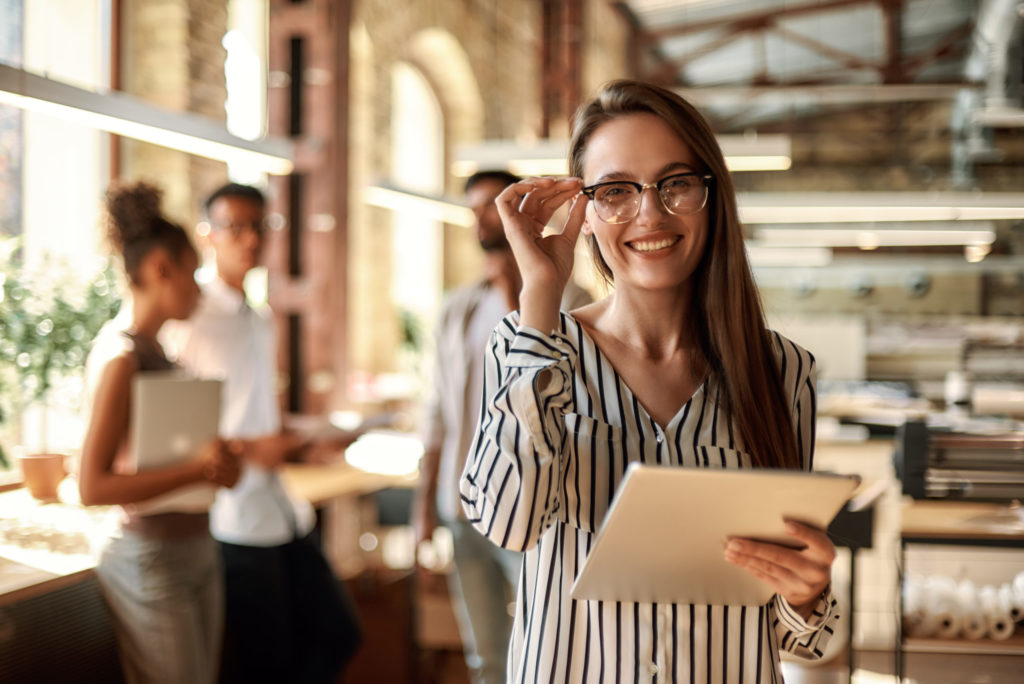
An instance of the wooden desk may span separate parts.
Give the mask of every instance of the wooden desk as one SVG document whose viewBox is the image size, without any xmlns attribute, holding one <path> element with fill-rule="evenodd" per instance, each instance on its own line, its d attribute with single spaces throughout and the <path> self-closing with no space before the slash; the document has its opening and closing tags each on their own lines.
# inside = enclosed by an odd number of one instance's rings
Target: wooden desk
<svg viewBox="0 0 1024 684">
<path fill-rule="evenodd" d="M 1012 524 L 1009 516 L 999 516 L 1008 510 L 1007 505 L 990 503 L 943 501 L 914 501 L 905 504 L 902 510 L 901 537 L 911 543 L 959 543 L 971 545 L 1024 546 L 1024 526 Z M 1005 523 L 999 520 L 1005 517 Z"/>
<path fill-rule="evenodd" d="M 417 473 L 406 475 L 387 475 L 367 472 L 354 467 L 343 460 L 328 464 L 289 464 L 282 466 L 280 472 L 284 485 L 291 495 L 308 501 L 316 508 L 335 498 L 346 496 L 367 494 L 391 487 L 415 487 L 418 477 Z"/>
</svg>

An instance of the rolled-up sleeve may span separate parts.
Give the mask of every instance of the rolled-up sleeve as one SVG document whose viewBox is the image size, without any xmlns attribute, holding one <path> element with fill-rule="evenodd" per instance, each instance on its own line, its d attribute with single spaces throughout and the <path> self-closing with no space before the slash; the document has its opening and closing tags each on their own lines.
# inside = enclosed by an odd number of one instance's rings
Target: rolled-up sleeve
<svg viewBox="0 0 1024 684">
<path fill-rule="evenodd" d="M 562 445 L 565 437 L 564 414 L 570 409 L 572 368 L 576 352 L 562 332 L 546 334 L 530 328 L 518 326 L 518 315 L 514 313 L 506 317 L 491 336 L 485 359 L 484 409 L 460 482 L 461 501 L 467 518 L 477 530 L 504 548 L 525 550 L 533 546 L 555 518 L 561 505 L 559 488 Z"/>
<path fill-rule="evenodd" d="M 836 600 L 830 588 L 823 593 L 813 611 L 811 618 L 806 620 L 780 595 L 776 595 L 773 600 L 775 616 L 774 625 L 780 648 L 795 655 L 812 660 L 821 658 L 825 648 L 835 632 L 840 617 Z"/>
</svg>

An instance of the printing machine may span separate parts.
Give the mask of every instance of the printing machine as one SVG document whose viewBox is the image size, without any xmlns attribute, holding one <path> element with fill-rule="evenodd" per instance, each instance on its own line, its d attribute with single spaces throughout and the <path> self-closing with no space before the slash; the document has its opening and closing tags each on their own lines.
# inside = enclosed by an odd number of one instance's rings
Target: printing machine
<svg viewBox="0 0 1024 684">
<path fill-rule="evenodd" d="M 894 463 L 896 474 L 902 482 L 903 493 L 917 499 L 941 499 L 974 501 L 1007 502 L 1024 499 L 1024 432 L 1016 431 L 991 434 L 975 434 L 931 427 L 922 421 L 908 421 L 897 429 Z"/>
</svg>

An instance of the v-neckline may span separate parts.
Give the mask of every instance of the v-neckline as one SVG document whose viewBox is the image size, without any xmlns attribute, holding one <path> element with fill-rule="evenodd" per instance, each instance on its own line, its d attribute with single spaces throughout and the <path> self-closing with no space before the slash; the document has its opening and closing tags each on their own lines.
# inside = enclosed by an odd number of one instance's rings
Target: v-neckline
<svg viewBox="0 0 1024 684">
<path fill-rule="evenodd" d="M 688 399 L 683 403 L 665 426 L 660 425 L 653 417 L 619 373 L 612 362 L 600 348 L 582 322 L 570 313 L 566 312 L 563 315 L 572 320 L 589 343 L 594 349 L 598 363 L 604 363 L 613 375 L 617 385 L 622 386 L 626 390 L 627 396 L 639 409 L 642 413 L 644 418 L 664 433 L 669 433 L 673 427 L 683 416 L 688 414 L 688 409 L 698 395 L 704 391 L 708 378 L 707 374 Z"/>
</svg>

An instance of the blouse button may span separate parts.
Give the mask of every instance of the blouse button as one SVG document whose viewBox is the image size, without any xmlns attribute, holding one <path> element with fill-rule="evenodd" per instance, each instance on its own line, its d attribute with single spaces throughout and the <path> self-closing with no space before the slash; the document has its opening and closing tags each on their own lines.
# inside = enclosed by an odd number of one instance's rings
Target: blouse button
<svg viewBox="0 0 1024 684">
<path fill-rule="evenodd" d="M 664 435 L 660 432 L 657 433 L 656 440 L 658 444 L 662 443 L 664 439 Z"/>
<path fill-rule="evenodd" d="M 647 667 L 649 674 L 653 675 L 657 675 L 660 671 L 659 666 L 654 662 L 650 662 Z"/>
</svg>

